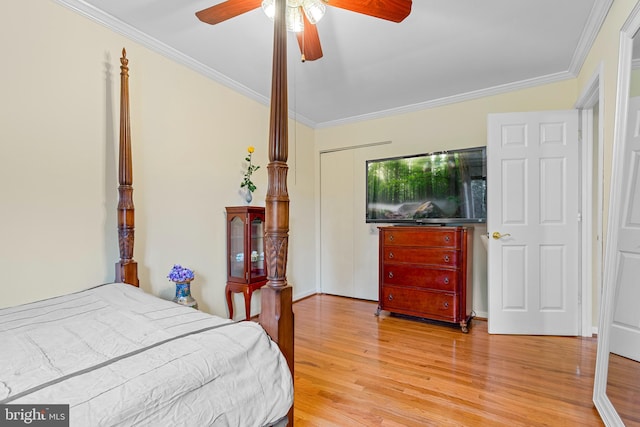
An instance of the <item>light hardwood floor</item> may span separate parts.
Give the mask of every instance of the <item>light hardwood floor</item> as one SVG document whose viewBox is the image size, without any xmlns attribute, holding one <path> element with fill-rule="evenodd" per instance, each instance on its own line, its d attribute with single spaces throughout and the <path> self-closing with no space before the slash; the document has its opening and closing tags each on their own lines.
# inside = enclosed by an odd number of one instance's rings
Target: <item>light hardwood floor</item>
<svg viewBox="0 0 640 427">
<path fill-rule="evenodd" d="M 608 374 L 607 395 L 623 421 L 626 427 L 640 427 L 640 367 L 636 361 L 611 353 L 609 356 Z"/>
<path fill-rule="evenodd" d="M 592 402 L 592 393 L 597 341 L 593 338 L 488 335 L 486 321 L 474 320 L 469 333 L 465 335 L 457 328 L 395 317 L 384 311 L 378 318 L 374 315 L 377 303 L 327 295 L 317 295 L 294 303 L 295 323 L 295 388 L 294 417 L 296 426 L 603 426 Z"/>
</svg>

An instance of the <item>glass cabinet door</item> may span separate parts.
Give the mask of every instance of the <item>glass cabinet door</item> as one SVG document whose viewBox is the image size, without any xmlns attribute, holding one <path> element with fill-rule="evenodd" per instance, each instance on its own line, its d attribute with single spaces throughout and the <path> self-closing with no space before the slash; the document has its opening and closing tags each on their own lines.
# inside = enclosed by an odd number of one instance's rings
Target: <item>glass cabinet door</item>
<svg viewBox="0 0 640 427">
<path fill-rule="evenodd" d="M 254 217 L 251 222 L 250 227 L 250 234 L 251 238 L 250 245 L 250 276 L 253 278 L 266 275 L 264 255 L 264 223 L 262 219 L 258 217 Z"/>
<path fill-rule="evenodd" d="M 265 243 L 264 239 L 265 223 L 265 211 L 263 207 L 246 206 L 242 207 L 227 207 L 227 263 L 228 270 L 227 281 L 238 284 L 252 284 L 262 282 L 266 282 L 267 270 L 265 255 Z"/>
<path fill-rule="evenodd" d="M 251 301 L 253 292 L 260 289 L 268 283 L 267 277 L 268 261 L 265 257 L 266 240 L 264 234 L 266 229 L 265 220 L 265 208 L 258 206 L 231 206 L 225 208 L 226 212 L 227 240 L 227 282 L 225 288 L 225 295 L 230 317 L 233 318 L 233 293 L 243 293 L 246 319 L 251 319 Z"/>
<path fill-rule="evenodd" d="M 244 252 L 245 248 L 244 235 L 245 231 L 244 229 L 245 225 L 243 220 L 239 216 L 235 216 L 229 223 L 229 276 L 245 280 L 245 265 Z"/>
</svg>

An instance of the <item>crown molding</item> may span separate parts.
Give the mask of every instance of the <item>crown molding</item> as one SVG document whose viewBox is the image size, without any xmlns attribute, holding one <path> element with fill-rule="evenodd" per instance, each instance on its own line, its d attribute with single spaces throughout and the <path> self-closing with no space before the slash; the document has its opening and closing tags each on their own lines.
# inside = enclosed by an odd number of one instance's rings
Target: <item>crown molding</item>
<svg viewBox="0 0 640 427">
<path fill-rule="evenodd" d="M 290 109 L 288 114 L 290 118 L 313 129 L 333 127 L 351 123 L 382 118 L 395 115 L 404 114 L 466 101 L 569 79 L 575 78 L 584 62 L 614 0 L 596 0 L 589 15 L 588 22 L 583 30 L 568 71 L 548 75 L 492 87 L 424 102 L 326 122 L 316 122 Z M 52 0 L 55 2 L 84 16 L 140 44 L 145 47 L 189 68 L 235 91 L 266 106 L 270 104 L 269 98 L 254 91 L 232 79 L 129 25 L 81 0 Z"/>
<path fill-rule="evenodd" d="M 487 88 L 451 96 L 405 106 L 347 118 L 319 123 L 316 126 L 316 128 L 325 128 L 348 124 L 363 121 L 383 118 L 395 115 L 410 113 L 476 99 L 507 93 L 512 91 L 524 89 L 565 80 L 575 78 L 574 74 L 565 71 L 548 75 Z"/>
<path fill-rule="evenodd" d="M 569 67 L 569 72 L 577 76 L 586 59 L 613 3 L 613 0 L 596 0 L 592 8 L 586 24 L 581 34 L 580 38 Z"/>
<path fill-rule="evenodd" d="M 331 121 L 316 124 L 316 128 L 324 128 L 342 125 L 356 122 L 377 119 L 394 115 L 403 114 L 446 105 L 504 93 L 515 90 L 523 89 L 573 78 L 578 75 L 613 3 L 613 0 L 596 0 L 593 5 L 570 64 L 567 71 L 502 85 L 425 102 L 387 110 Z"/>
<path fill-rule="evenodd" d="M 270 98 L 264 96 L 243 85 L 210 67 L 190 57 L 109 14 L 81 0 L 52 0 L 55 2 L 129 39 L 145 47 L 193 70 L 245 96 L 266 106 L 270 106 Z M 313 128 L 316 124 L 309 119 L 294 112 L 290 108 L 288 116 L 299 122 Z"/>
</svg>

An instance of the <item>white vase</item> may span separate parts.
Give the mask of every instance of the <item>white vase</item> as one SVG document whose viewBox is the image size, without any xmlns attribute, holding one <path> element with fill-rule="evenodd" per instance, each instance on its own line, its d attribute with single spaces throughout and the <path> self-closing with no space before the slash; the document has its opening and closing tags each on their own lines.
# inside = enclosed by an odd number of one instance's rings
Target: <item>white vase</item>
<svg viewBox="0 0 640 427">
<path fill-rule="evenodd" d="M 247 190 L 245 195 L 245 199 L 248 205 L 249 204 L 250 204 L 252 200 L 252 192 L 248 190 Z"/>
</svg>

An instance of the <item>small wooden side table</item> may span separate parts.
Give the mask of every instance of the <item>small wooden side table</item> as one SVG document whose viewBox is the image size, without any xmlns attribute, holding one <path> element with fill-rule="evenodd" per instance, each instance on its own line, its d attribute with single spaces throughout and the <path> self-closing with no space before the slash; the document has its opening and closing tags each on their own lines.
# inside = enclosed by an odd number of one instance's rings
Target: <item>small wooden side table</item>
<svg viewBox="0 0 640 427">
<path fill-rule="evenodd" d="M 232 293 L 243 293 L 244 297 L 246 320 L 249 320 L 251 316 L 251 303 L 252 293 L 266 284 L 267 280 L 262 282 L 255 282 L 248 284 L 244 284 L 229 282 L 225 288 L 226 299 L 229 311 L 229 318 L 233 319 L 234 308 L 233 306 Z"/>
</svg>

